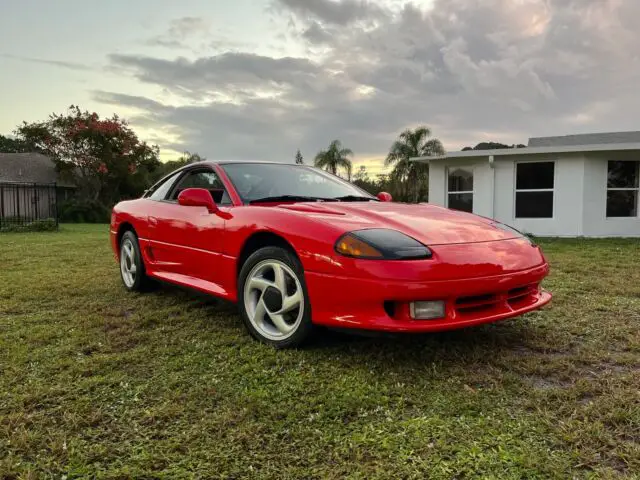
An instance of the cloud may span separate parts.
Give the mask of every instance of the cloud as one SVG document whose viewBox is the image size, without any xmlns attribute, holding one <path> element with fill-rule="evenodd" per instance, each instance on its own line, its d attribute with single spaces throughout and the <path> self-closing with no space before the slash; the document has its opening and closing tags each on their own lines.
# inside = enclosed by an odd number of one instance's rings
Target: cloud
<svg viewBox="0 0 640 480">
<path fill-rule="evenodd" d="M 197 34 L 205 34 L 209 32 L 210 26 L 210 22 L 204 18 L 196 17 L 184 17 L 173 20 L 168 31 L 169 35 L 182 39 Z"/>
<path fill-rule="evenodd" d="M 385 16 L 385 9 L 384 9 L 372 1 L 364 0 L 278 0 L 274 3 L 283 7 L 304 20 L 309 19 L 313 19 L 318 20 L 324 23 L 344 26 L 357 21 L 366 20 L 371 20 Z"/>
<path fill-rule="evenodd" d="M 210 22 L 204 18 L 198 17 L 184 17 L 172 20 L 168 28 L 164 33 L 152 37 L 144 42 L 151 46 L 159 46 L 167 48 L 188 48 L 188 40 L 194 38 L 207 36 L 210 32 Z"/>
<path fill-rule="evenodd" d="M 140 119 L 180 131 L 179 139 L 170 144 L 173 149 L 197 151 L 209 158 L 259 158 L 290 161 L 298 147 L 308 159 L 336 137 L 362 158 L 383 157 L 400 130 L 426 123 L 450 150 L 483 141 L 524 143 L 529 135 L 560 134 L 588 131 L 627 130 L 636 128 L 640 99 L 636 92 L 640 79 L 640 33 L 632 20 L 640 15 L 640 2 L 629 0 L 486 0 L 478 3 L 465 0 L 437 0 L 427 10 L 407 1 L 394 8 L 371 2 L 352 0 L 278 0 L 279 16 L 293 19 L 288 33 L 309 49 L 307 57 L 270 57 L 247 51 L 224 52 L 213 56 L 171 59 L 119 54 L 109 56 L 110 64 L 141 82 L 166 89 L 177 102 L 160 98 L 118 97 L 118 102 L 141 110 Z M 117 98 L 96 94 L 99 101 Z"/>
<path fill-rule="evenodd" d="M 141 81 L 159 85 L 178 90 L 197 94 L 218 91 L 231 91 L 247 88 L 258 89 L 278 85 L 288 85 L 313 79 L 318 73 L 319 69 L 313 62 L 307 59 L 286 57 L 282 58 L 273 58 L 250 53 L 240 53 L 229 52 L 219 55 L 192 60 L 182 57 L 171 60 L 150 57 L 115 54 L 108 57 L 113 66 L 126 68 Z"/>
<path fill-rule="evenodd" d="M 327 43 L 332 39 L 332 34 L 319 23 L 314 21 L 303 31 L 302 36 L 305 40 L 313 44 L 320 44 Z"/>
<path fill-rule="evenodd" d="M 165 108 L 163 104 L 144 97 L 97 90 L 92 92 L 92 97 L 97 101 L 104 104 L 117 105 L 125 105 L 132 108 L 147 111 L 161 110 Z"/>
<path fill-rule="evenodd" d="M 12 55 L 10 54 L 0 54 L 1 57 L 27 62 L 40 64 L 49 65 L 66 69 L 74 70 L 79 71 L 84 71 L 93 70 L 93 67 L 87 65 L 74 62 L 70 62 L 57 60 L 53 60 L 29 57 Z"/>
</svg>

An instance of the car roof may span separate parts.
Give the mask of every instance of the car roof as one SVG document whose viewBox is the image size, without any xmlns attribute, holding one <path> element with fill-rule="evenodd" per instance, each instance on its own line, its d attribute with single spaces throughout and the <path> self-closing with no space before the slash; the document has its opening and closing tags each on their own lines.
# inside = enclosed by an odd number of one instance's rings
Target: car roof
<svg viewBox="0 0 640 480">
<path fill-rule="evenodd" d="M 260 164 L 266 164 L 302 166 L 311 166 L 309 165 L 302 165 L 293 163 L 285 162 L 281 162 L 258 160 L 206 160 L 189 165 L 199 164 L 203 164 L 205 163 L 214 165 L 216 164 L 220 165 L 229 164 L 253 164 L 251 163 Z"/>
<path fill-rule="evenodd" d="M 304 165 L 292 163 L 276 162 L 271 161 L 249 160 L 204 160 L 187 164 L 167 174 L 155 183 L 154 185 L 161 183 L 167 178 L 177 173 L 195 169 L 202 166 L 226 165 L 231 164 L 261 164 L 282 165 L 302 167 L 311 167 L 311 165 Z"/>
</svg>

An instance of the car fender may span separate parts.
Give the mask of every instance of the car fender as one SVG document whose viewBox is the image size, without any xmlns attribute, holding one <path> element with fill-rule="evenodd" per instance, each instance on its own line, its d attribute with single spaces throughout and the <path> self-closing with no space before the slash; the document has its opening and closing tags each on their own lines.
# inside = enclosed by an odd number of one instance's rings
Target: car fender
<svg viewBox="0 0 640 480">
<path fill-rule="evenodd" d="M 254 235 L 258 233 L 267 232 L 278 236 L 285 240 L 294 250 L 306 271 L 311 271 L 327 273 L 336 273 L 336 257 L 338 256 L 334 250 L 334 244 L 341 235 L 345 233 L 345 229 L 337 226 L 332 225 L 304 213 L 271 207 L 245 206 L 241 208 L 232 208 L 230 217 L 225 223 L 225 254 L 238 259 L 245 244 Z"/>
</svg>

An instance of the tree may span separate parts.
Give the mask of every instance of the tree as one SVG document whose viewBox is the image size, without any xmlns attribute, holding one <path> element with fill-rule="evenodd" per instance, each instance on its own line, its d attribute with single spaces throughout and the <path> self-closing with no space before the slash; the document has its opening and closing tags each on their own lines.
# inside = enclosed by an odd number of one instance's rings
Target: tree
<svg viewBox="0 0 640 480">
<path fill-rule="evenodd" d="M 186 151 L 176 160 L 171 160 L 160 164 L 159 168 L 153 173 L 151 184 L 156 182 L 165 176 L 178 169 L 189 164 L 207 160 L 197 153 L 191 153 Z"/>
<path fill-rule="evenodd" d="M 356 173 L 353 177 L 354 182 L 359 181 L 369 181 L 369 177 L 367 169 L 365 165 L 361 165 Z"/>
<path fill-rule="evenodd" d="M 352 183 L 363 190 L 373 195 L 377 195 L 382 190 L 380 184 L 374 180 L 372 180 L 369 176 L 367 169 L 365 165 L 361 165 L 358 170 L 353 177 Z"/>
<path fill-rule="evenodd" d="M 53 114 L 44 122 L 28 123 L 24 122 L 15 132 L 19 140 L 50 157 L 56 164 L 58 171 L 76 184 L 78 198 L 88 202 L 93 202 L 107 209 L 123 198 L 131 198 L 139 196 L 150 183 L 153 174 L 161 165 L 158 159 L 158 147 L 149 145 L 139 140 L 126 121 L 115 115 L 110 118 L 102 119 L 97 114 L 82 110 L 76 106 L 71 106 L 65 114 Z"/>
<path fill-rule="evenodd" d="M 205 159 L 207 158 L 203 157 L 197 153 L 192 153 L 188 151 L 185 151 L 179 159 L 178 161 L 188 164 L 200 162 L 207 160 Z"/>
<path fill-rule="evenodd" d="M 0 153 L 22 153 L 31 151 L 28 145 L 21 140 L 8 137 L 0 135 Z"/>
<path fill-rule="evenodd" d="M 304 164 L 304 160 L 302 155 L 299 149 L 298 149 L 296 154 L 295 157 L 295 163 L 298 164 Z"/>
<path fill-rule="evenodd" d="M 519 144 L 508 145 L 496 142 L 480 142 L 474 147 L 464 147 L 461 151 L 480 150 L 502 149 L 519 148 L 525 148 L 525 145 Z"/>
<path fill-rule="evenodd" d="M 176 160 L 172 160 L 161 163 L 158 169 L 156 169 L 152 177 L 150 184 L 151 185 L 155 183 L 167 175 L 191 163 L 182 157 Z"/>
<path fill-rule="evenodd" d="M 342 143 L 338 140 L 333 140 L 328 149 L 320 151 L 315 158 L 314 165 L 317 167 L 322 168 L 337 176 L 339 169 L 346 169 L 347 177 L 350 181 L 352 168 L 352 162 L 348 157 L 353 156 L 352 150 L 347 148 L 342 148 Z"/>
<path fill-rule="evenodd" d="M 420 126 L 413 130 L 409 129 L 402 132 L 392 146 L 388 155 L 385 160 L 385 165 L 393 165 L 393 169 L 389 177 L 394 190 L 392 194 L 400 201 L 418 202 L 426 198 L 428 193 L 428 163 L 410 161 L 412 157 L 444 155 L 445 151 L 440 141 L 434 138 L 429 139 L 431 132 L 427 126 Z"/>
</svg>

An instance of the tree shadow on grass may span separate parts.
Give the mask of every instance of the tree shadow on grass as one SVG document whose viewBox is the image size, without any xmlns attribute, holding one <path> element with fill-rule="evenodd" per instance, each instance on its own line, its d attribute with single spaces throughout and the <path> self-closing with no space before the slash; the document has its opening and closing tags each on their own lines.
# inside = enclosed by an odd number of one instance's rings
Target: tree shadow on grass
<svg viewBox="0 0 640 480">
<path fill-rule="evenodd" d="M 237 314 L 237 306 L 233 303 L 217 297 L 185 287 L 168 283 L 156 282 L 149 293 L 159 299 L 169 298 L 173 304 L 179 302 L 186 306 L 203 309 L 215 315 L 226 314 Z"/>
<path fill-rule="evenodd" d="M 361 376 L 392 385 L 397 383 L 422 384 L 428 383 L 439 384 L 464 385 L 472 394 L 480 390 L 493 389 L 505 382 L 524 392 L 526 388 L 518 385 L 525 373 L 537 372 L 537 365 L 546 363 L 546 354 L 537 349 L 537 344 L 546 343 L 546 333 L 528 319 L 524 318 L 439 333 L 391 335 L 380 337 L 369 337 L 329 331 L 324 332 L 305 349 L 317 364 L 330 363 L 357 373 Z"/>
<path fill-rule="evenodd" d="M 518 352 L 531 350 L 533 344 L 538 343 L 545 334 L 538 329 L 525 317 L 451 331 L 427 333 L 387 333 L 319 328 L 314 338 L 306 345 L 298 350 L 314 355 L 337 355 L 348 360 L 366 362 L 373 359 L 385 358 L 393 362 L 422 364 L 435 361 L 441 362 L 448 361 L 466 363 L 484 363 L 506 355 L 518 355 Z M 213 319 L 209 324 L 212 329 L 230 327 L 244 329 L 235 304 L 188 289 L 162 284 L 153 294 L 160 296 L 171 295 L 171 303 L 178 301 L 186 306 L 203 311 L 197 317 Z"/>
<path fill-rule="evenodd" d="M 451 360 L 475 362 L 495 358 L 504 354 L 512 355 L 519 350 L 527 349 L 533 339 L 541 334 L 525 318 L 456 330 L 439 332 L 412 334 L 381 334 L 365 332 L 354 332 L 323 330 L 306 349 L 314 350 L 338 351 L 351 357 L 364 357 L 373 356 L 380 357 L 389 356 L 399 359 L 421 362 L 447 359 Z"/>
</svg>

